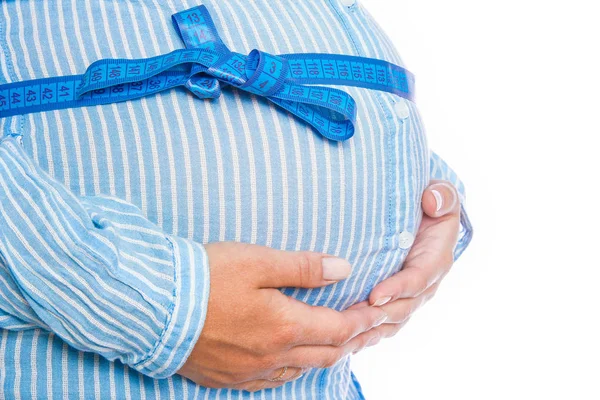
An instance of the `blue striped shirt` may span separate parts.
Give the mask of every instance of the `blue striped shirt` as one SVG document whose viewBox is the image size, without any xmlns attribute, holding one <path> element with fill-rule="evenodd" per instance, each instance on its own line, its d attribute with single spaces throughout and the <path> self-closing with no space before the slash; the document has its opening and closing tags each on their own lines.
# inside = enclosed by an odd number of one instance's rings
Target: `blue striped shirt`
<svg viewBox="0 0 600 400">
<path fill-rule="evenodd" d="M 313 250 L 346 258 L 354 265 L 351 277 L 333 286 L 316 289 L 284 288 L 284 293 L 308 303 L 341 310 L 367 298 L 374 285 L 397 272 L 411 247 L 400 236 L 416 235 L 422 216 L 420 198 L 430 179 L 447 179 L 458 187 L 463 203 L 460 238 L 454 253 L 457 259 L 471 240 L 471 228 L 464 210 L 464 187 L 454 172 L 428 146 L 416 104 L 387 93 L 343 86 L 357 100 L 358 114 L 355 137 L 343 143 L 327 141 L 305 124 L 261 98 L 228 87 L 218 100 L 200 100 L 180 89 L 125 103 L 0 118 L 0 399 L 359 399 L 363 397 L 346 358 L 331 368 L 311 370 L 300 379 L 276 389 L 253 393 L 204 388 L 175 374 L 184 363 L 201 332 L 206 313 L 209 289 L 208 261 L 202 244 L 217 241 L 242 241 L 287 250 Z M 103 58 L 146 58 L 183 47 L 170 21 L 170 15 L 201 3 L 195 0 L 152 0 L 56 1 L 18 0 L 0 2 L 0 83 L 82 73 L 91 62 Z M 347 54 L 381 59 L 404 66 L 394 46 L 361 5 L 345 6 L 338 0 L 204 0 L 227 47 L 247 55 L 254 47 L 274 54 L 312 52 Z"/>
</svg>

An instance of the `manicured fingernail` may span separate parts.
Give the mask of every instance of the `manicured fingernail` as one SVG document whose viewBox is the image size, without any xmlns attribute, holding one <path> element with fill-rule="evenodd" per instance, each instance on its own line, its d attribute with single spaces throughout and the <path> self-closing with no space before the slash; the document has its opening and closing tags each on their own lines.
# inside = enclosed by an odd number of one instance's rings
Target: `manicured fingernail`
<svg viewBox="0 0 600 400">
<path fill-rule="evenodd" d="M 432 184 L 429 188 L 433 195 L 436 201 L 436 212 L 440 215 L 444 215 L 455 208 L 458 199 L 456 195 L 454 187 L 450 183 L 444 182 Z"/>
<path fill-rule="evenodd" d="M 343 259 L 332 257 L 327 257 L 322 259 L 323 279 L 325 280 L 334 281 L 338 281 L 346 278 L 350 275 L 351 271 L 351 266 L 349 262 Z"/>
<path fill-rule="evenodd" d="M 378 307 L 382 306 L 388 303 L 392 298 L 393 297 L 389 296 L 387 297 L 381 298 L 376 301 L 373 305 L 373 306 Z"/>
<path fill-rule="evenodd" d="M 440 192 L 434 189 L 432 189 L 431 192 L 433 195 L 436 201 L 436 212 L 439 212 L 443 206 L 443 197 Z"/>
<path fill-rule="evenodd" d="M 373 327 L 377 327 L 381 325 L 388 319 L 388 316 L 385 312 L 375 323 L 373 326 Z"/>
</svg>

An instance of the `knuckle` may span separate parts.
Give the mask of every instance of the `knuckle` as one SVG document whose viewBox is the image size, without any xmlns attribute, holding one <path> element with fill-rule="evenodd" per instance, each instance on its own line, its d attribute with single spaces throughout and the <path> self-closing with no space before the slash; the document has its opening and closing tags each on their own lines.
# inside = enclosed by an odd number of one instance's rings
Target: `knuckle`
<svg viewBox="0 0 600 400">
<path fill-rule="evenodd" d="M 253 377 L 274 369 L 277 361 L 275 356 L 270 355 L 268 356 L 264 356 L 256 360 L 255 364 L 255 368 L 253 370 Z"/>
<path fill-rule="evenodd" d="M 303 330 L 301 324 L 295 321 L 290 321 L 288 320 L 281 325 L 277 330 L 275 334 L 275 341 L 280 347 L 287 348 L 291 347 L 295 343 L 297 343 L 300 337 Z"/>
<path fill-rule="evenodd" d="M 311 259 L 309 253 L 305 252 L 299 252 L 297 256 L 296 264 L 298 280 L 299 285 L 302 286 L 308 285 L 312 281 L 312 276 Z"/>
</svg>

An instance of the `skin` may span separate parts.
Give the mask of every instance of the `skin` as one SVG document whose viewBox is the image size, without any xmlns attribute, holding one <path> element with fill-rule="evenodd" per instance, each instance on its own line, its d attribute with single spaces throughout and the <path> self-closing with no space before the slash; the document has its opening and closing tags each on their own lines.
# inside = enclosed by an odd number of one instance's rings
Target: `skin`
<svg viewBox="0 0 600 400">
<path fill-rule="evenodd" d="M 395 275 L 377 285 L 372 291 L 368 301 L 357 304 L 350 308 L 355 310 L 367 308 L 376 304 L 380 306 L 388 315 L 386 322 L 373 330 L 380 334 L 365 347 L 376 345 L 381 339 L 394 337 L 408 321 L 413 313 L 430 300 L 436 293 L 442 280 L 449 272 L 454 262 L 454 247 L 457 242 L 460 223 L 460 201 L 455 187 L 450 182 L 432 180 L 422 199 L 422 206 L 424 213 L 423 220 L 413 245 L 403 265 L 403 269 Z M 436 197 L 441 197 L 442 201 L 441 208 L 437 210 Z M 437 191 L 440 196 L 435 196 L 432 191 Z M 381 305 L 384 300 L 388 300 L 385 304 Z"/>
<path fill-rule="evenodd" d="M 422 197 L 424 218 L 414 243 L 399 273 L 382 282 L 373 289 L 368 300 L 341 312 L 322 307 L 310 306 L 282 294 L 277 288 L 286 287 L 316 288 L 329 285 L 346 278 L 350 270 L 332 280 L 324 279 L 323 261 L 332 256 L 309 252 L 284 252 L 261 246 L 229 242 L 206 245 L 211 271 L 211 289 L 206 322 L 199 340 L 179 374 L 203 386 L 213 388 L 229 388 L 252 391 L 278 387 L 301 376 L 305 369 L 330 367 L 346 356 L 378 343 L 381 339 L 392 337 L 403 327 L 415 311 L 433 297 L 441 281 L 453 265 L 453 250 L 458 238 L 460 207 L 456 190 L 449 182 L 432 181 Z M 287 370 L 280 381 L 273 382 L 268 379 L 279 378 L 287 365 Z"/>
<path fill-rule="evenodd" d="M 311 306 L 282 294 L 278 288 L 285 287 L 315 288 L 332 284 L 337 281 L 324 279 L 323 261 L 333 257 L 322 254 L 309 252 L 287 252 L 270 249 L 266 247 L 230 242 L 210 244 L 206 246 L 211 270 L 211 288 L 206 321 L 201 335 L 185 365 L 178 373 L 203 386 L 214 388 L 231 388 L 252 391 L 281 386 L 282 382 L 271 382 L 267 379 L 279 376 L 285 366 L 290 366 L 285 376 L 286 380 L 298 378 L 304 369 L 330 367 L 347 355 L 365 346 L 367 342 L 378 334 L 373 328 L 383 323 L 387 316 L 383 310 L 375 307 L 339 312 L 328 308 Z M 346 278 L 352 269 L 346 261 L 333 258 L 345 265 L 345 273 L 339 276 L 338 280 Z"/>
</svg>

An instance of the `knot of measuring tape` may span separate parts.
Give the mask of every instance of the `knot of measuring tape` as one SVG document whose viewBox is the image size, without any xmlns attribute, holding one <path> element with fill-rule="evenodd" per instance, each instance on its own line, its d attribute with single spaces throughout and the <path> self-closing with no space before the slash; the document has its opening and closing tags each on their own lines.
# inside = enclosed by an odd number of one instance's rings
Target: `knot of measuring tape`
<svg viewBox="0 0 600 400">
<path fill-rule="evenodd" d="M 308 123 L 326 138 L 340 141 L 353 137 L 356 118 L 356 103 L 349 93 L 333 88 L 314 85 L 322 84 L 354 86 L 394 93 L 409 100 L 413 98 L 414 77 L 403 68 L 384 61 L 360 57 L 330 54 L 297 54 L 275 55 L 255 49 L 246 55 L 230 51 L 221 39 L 206 7 L 199 6 L 173 15 L 173 22 L 186 48 L 151 58 L 134 60 L 122 59 L 105 59 L 94 62 L 83 75 L 51 78 L 0 85 L 0 117 L 42 111 L 111 103 L 138 98 L 179 86 L 184 87 L 201 99 L 214 99 L 220 97 L 223 87 L 230 86 L 267 99 Z"/>
<path fill-rule="evenodd" d="M 224 65 L 231 68 L 213 67 L 197 72 L 185 85 L 190 91 L 200 98 L 206 99 L 219 97 L 220 91 L 219 81 L 225 82 L 242 90 L 265 97 L 273 96 L 283 88 L 289 71 L 289 65 L 287 60 L 258 50 L 254 50 L 245 59 L 232 52 L 232 58 Z M 204 74 L 216 77 L 216 79 L 206 78 Z M 239 73 L 243 70 L 244 74 Z"/>
</svg>

